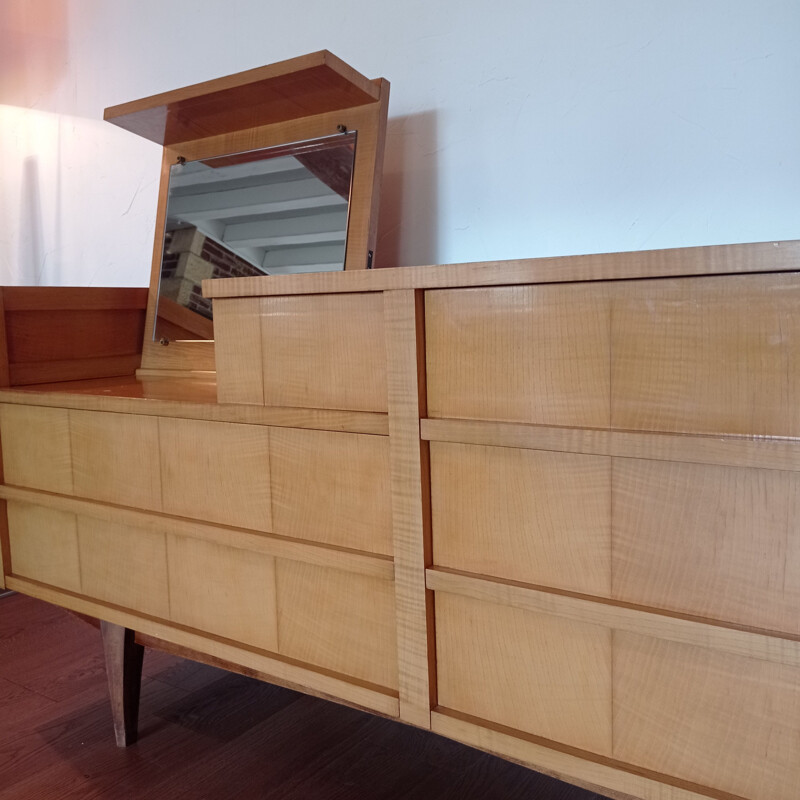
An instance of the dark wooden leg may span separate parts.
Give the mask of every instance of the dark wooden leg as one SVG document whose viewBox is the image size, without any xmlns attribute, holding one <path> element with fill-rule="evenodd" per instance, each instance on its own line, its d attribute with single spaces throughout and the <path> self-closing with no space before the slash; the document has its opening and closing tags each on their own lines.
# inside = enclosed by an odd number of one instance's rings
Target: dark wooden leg
<svg viewBox="0 0 800 800">
<path fill-rule="evenodd" d="M 135 631 L 101 620 L 101 627 L 114 728 L 117 746 L 125 747 L 137 741 L 139 704 L 144 647 L 135 643 Z"/>
</svg>

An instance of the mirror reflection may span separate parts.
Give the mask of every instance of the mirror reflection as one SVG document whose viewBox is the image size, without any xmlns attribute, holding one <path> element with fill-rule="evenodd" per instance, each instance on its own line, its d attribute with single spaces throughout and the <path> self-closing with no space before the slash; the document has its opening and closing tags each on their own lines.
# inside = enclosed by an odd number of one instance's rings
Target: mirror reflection
<svg viewBox="0 0 800 800">
<path fill-rule="evenodd" d="M 192 162 L 181 162 L 171 167 L 157 311 L 154 338 L 158 340 L 213 339 L 211 301 L 202 297 L 201 284 L 203 279 L 339 270 L 344 269 L 349 201 L 355 152 L 356 132 L 351 132 L 323 138 Z"/>
</svg>

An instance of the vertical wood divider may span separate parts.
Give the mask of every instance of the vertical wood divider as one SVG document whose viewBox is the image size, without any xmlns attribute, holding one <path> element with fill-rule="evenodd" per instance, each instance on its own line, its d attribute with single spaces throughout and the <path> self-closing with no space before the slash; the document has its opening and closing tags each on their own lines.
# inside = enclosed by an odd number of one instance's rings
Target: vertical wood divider
<svg viewBox="0 0 800 800">
<path fill-rule="evenodd" d="M 421 440 L 419 420 L 426 415 L 424 320 L 424 293 L 418 290 L 391 290 L 384 292 L 384 313 L 386 345 L 392 510 L 398 649 L 400 719 L 423 728 L 430 728 L 430 708 L 434 705 L 435 665 L 433 626 L 433 594 L 425 587 L 425 568 L 431 564 L 429 444 Z"/>
</svg>

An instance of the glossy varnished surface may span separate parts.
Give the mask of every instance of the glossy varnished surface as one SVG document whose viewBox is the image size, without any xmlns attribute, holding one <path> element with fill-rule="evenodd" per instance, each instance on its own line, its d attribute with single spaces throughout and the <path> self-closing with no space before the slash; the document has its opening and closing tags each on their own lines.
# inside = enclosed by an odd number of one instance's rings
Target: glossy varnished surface
<svg viewBox="0 0 800 800">
<path fill-rule="evenodd" d="M 327 51 L 315 53 L 105 109 L 105 119 L 142 136 L 164 145 L 226 133 L 240 129 L 282 122 L 296 118 L 374 102 L 379 95 L 379 87 Z"/>
</svg>

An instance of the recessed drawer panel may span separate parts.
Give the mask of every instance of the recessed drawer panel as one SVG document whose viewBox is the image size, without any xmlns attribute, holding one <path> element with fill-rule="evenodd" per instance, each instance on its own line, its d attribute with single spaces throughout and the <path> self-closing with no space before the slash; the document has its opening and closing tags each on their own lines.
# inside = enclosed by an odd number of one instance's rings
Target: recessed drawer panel
<svg viewBox="0 0 800 800">
<path fill-rule="evenodd" d="M 618 458 L 613 465 L 613 596 L 618 600 L 800 635 L 800 473 L 795 472 Z"/>
<path fill-rule="evenodd" d="M 600 626 L 568 620 L 438 591 L 435 598 L 437 654 L 438 700 L 440 706 L 603 755 L 611 755 L 611 630 Z"/>
<path fill-rule="evenodd" d="M 182 536 L 168 535 L 169 577 L 172 619 L 179 623 L 229 639 L 259 648 L 274 651 L 277 647 L 275 581 L 274 558 L 263 554 Z"/>
<path fill-rule="evenodd" d="M 390 689 L 397 689 L 397 655 L 394 590 L 394 582 L 318 566 L 276 559 L 279 651 L 285 656 Z"/>
<path fill-rule="evenodd" d="M 800 278 L 795 273 L 645 281 L 621 283 L 614 289 L 612 323 L 612 424 L 614 428 L 684 432 L 800 436 L 800 348 Z"/>
<path fill-rule="evenodd" d="M 215 323 L 218 371 L 218 395 L 220 402 L 247 403 L 276 406 L 387 412 L 386 360 L 382 293 L 371 293 L 226 299 L 215 301 L 215 317 L 219 308 L 221 324 Z"/>
<path fill-rule="evenodd" d="M 611 591 L 611 461 L 606 457 L 448 443 L 430 442 L 433 558 L 436 565 L 509 579 L 604 596 Z"/>
<path fill-rule="evenodd" d="M 154 417 L 128 414 L 70 410 L 69 415 L 74 485 L 74 492 L 77 496 L 149 510 L 162 510 L 159 455 L 158 420 Z"/>
<path fill-rule="evenodd" d="M 75 592 L 81 592 L 80 564 L 76 516 L 72 514 L 29 504 L 8 501 L 7 506 L 10 547 L 13 574 Z"/>
<path fill-rule="evenodd" d="M 654 771 L 755 800 L 796 800 L 800 784 L 800 759 L 797 752 L 800 739 L 800 669 L 683 644 L 617 631 L 614 636 L 614 757 Z"/>
<path fill-rule="evenodd" d="M 78 516 L 78 525 L 82 593 L 93 598 L 164 619 L 169 619 L 169 594 L 167 580 L 166 538 L 164 533 L 87 517 Z"/>
<path fill-rule="evenodd" d="M 270 428 L 270 465 L 272 485 L 273 532 L 294 537 L 381 554 L 392 554 L 391 501 L 389 485 L 389 444 L 388 437 L 346 433 L 282 428 Z"/>
<path fill-rule="evenodd" d="M 166 513 L 262 531 L 272 531 L 269 456 L 270 429 L 264 426 L 179 419 L 160 418 L 158 422 L 161 454 L 161 472 L 163 483 L 163 508 Z"/>
<path fill-rule="evenodd" d="M 429 417 L 482 419 L 555 425 L 608 427 L 610 418 L 609 401 L 610 390 L 609 303 L 605 284 L 585 285 L 567 286 L 523 286 L 477 289 L 436 290 L 425 292 L 428 407 Z"/>
<path fill-rule="evenodd" d="M 0 408 L 0 432 L 5 483 L 13 485 L 71 495 L 73 489 L 72 468 L 68 412 L 64 409 L 2 404 Z"/>
</svg>

